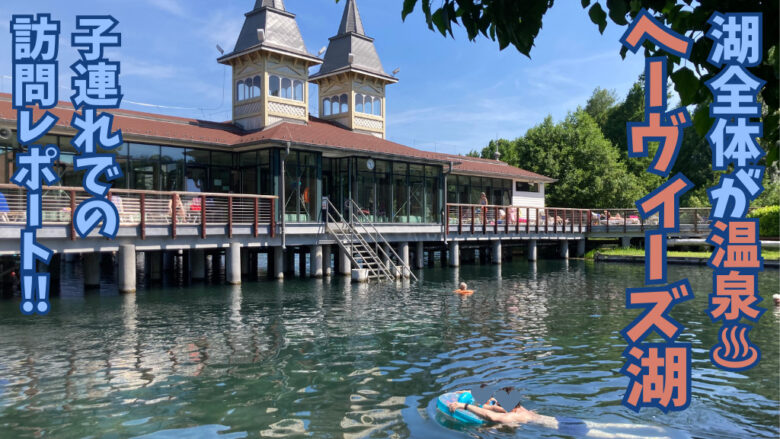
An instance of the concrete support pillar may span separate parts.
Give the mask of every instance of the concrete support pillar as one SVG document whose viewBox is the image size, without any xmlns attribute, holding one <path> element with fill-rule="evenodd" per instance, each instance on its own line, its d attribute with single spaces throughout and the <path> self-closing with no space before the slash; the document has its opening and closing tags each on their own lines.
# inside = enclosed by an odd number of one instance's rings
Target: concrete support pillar
<svg viewBox="0 0 780 439">
<path fill-rule="evenodd" d="M 332 260 L 331 253 L 331 245 L 323 245 L 322 248 L 322 275 L 328 277 L 332 275 L 331 260 Z"/>
<path fill-rule="evenodd" d="M 306 277 L 307 273 L 306 269 L 307 253 L 305 248 L 301 247 L 298 255 L 299 257 L 299 269 L 300 277 Z"/>
<path fill-rule="evenodd" d="M 621 238 L 621 245 L 623 248 L 627 248 L 630 247 L 630 242 L 631 238 L 628 236 L 624 236 L 622 237 Z"/>
<path fill-rule="evenodd" d="M 449 266 L 454 267 L 460 267 L 460 252 L 459 243 L 456 241 L 450 241 L 449 246 L 448 258 Z"/>
<path fill-rule="evenodd" d="M 202 281 L 206 278 L 205 259 L 205 254 L 203 250 L 191 250 L 189 259 L 190 265 L 191 276 L 193 280 Z"/>
<path fill-rule="evenodd" d="M 284 251 L 282 247 L 273 247 L 272 251 L 269 253 L 268 262 L 268 271 L 271 275 L 272 278 L 279 279 L 284 279 Z"/>
<path fill-rule="evenodd" d="M 352 270 L 352 264 L 348 254 L 343 248 L 339 247 L 338 255 L 339 259 L 339 274 L 346 276 L 351 276 Z"/>
<path fill-rule="evenodd" d="M 317 278 L 323 277 L 323 247 L 319 245 L 315 245 L 310 247 L 310 276 Z"/>
<path fill-rule="evenodd" d="M 492 247 L 491 252 L 492 260 L 490 261 L 494 264 L 499 265 L 502 263 L 502 244 L 500 240 L 496 240 L 491 243 Z"/>
<path fill-rule="evenodd" d="M 535 240 L 529 240 L 528 243 L 528 254 L 527 256 L 529 261 L 536 261 L 537 259 L 537 241 Z"/>
<path fill-rule="evenodd" d="M 404 266 L 409 266 L 409 242 L 403 242 L 399 244 L 398 251 L 400 257 L 402 261 Z M 407 278 L 409 277 L 409 273 L 406 268 L 403 271 L 403 276 Z"/>
<path fill-rule="evenodd" d="M 429 250 L 428 255 L 428 266 L 429 268 L 433 268 L 435 265 L 435 257 L 436 251 L 432 250 Z"/>
<path fill-rule="evenodd" d="M 136 293 L 136 250 L 134 245 L 130 244 L 120 245 L 118 256 L 118 289 L 121 294 Z"/>
<path fill-rule="evenodd" d="M 284 249 L 284 273 L 288 278 L 293 278 L 295 274 L 295 253 L 293 248 L 289 247 L 286 249 Z"/>
<path fill-rule="evenodd" d="M 82 258 L 82 263 L 85 289 L 97 289 L 100 285 L 100 261 L 101 257 L 99 252 L 85 253 Z"/>
<path fill-rule="evenodd" d="M 584 256 L 586 251 L 586 241 L 585 239 L 581 239 L 577 241 L 577 257 L 581 257 L 580 258 Z"/>
<path fill-rule="evenodd" d="M 562 259 L 569 259 L 569 245 L 568 240 L 563 240 L 561 241 L 560 242 L 560 255 Z"/>
<path fill-rule="evenodd" d="M 424 258 L 424 242 L 417 242 L 416 244 L 415 253 L 415 257 L 416 261 L 415 268 L 419 269 L 423 268 L 425 263 Z"/>
<path fill-rule="evenodd" d="M 241 243 L 232 242 L 226 252 L 226 281 L 232 285 L 237 285 L 241 284 L 241 268 L 242 264 L 241 257 Z"/>
<path fill-rule="evenodd" d="M 351 272 L 351 279 L 356 282 L 362 283 L 367 282 L 368 278 L 368 270 L 366 269 L 353 269 Z"/>
</svg>

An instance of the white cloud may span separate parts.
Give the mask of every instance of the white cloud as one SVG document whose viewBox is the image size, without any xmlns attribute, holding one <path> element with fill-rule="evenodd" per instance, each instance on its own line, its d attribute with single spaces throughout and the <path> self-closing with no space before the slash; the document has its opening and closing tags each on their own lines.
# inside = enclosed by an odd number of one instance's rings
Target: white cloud
<svg viewBox="0 0 780 439">
<path fill-rule="evenodd" d="M 147 3 L 161 10 L 169 13 L 178 17 L 187 17 L 187 12 L 186 7 L 182 4 L 180 0 L 147 0 Z"/>
</svg>

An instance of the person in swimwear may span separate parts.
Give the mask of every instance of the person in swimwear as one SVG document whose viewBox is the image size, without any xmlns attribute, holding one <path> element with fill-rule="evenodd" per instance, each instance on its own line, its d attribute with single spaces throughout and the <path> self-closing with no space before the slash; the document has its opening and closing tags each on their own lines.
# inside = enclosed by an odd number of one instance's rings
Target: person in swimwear
<svg viewBox="0 0 780 439">
<path fill-rule="evenodd" d="M 465 282 L 461 282 L 458 290 L 455 290 L 455 294 L 456 293 L 463 295 L 468 295 L 473 294 L 473 290 L 468 290 L 467 285 Z"/>
<path fill-rule="evenodd" d="M 461 397 L 458 402 L 451 403 L 447 406 L 451 412 L 460 409 L 468 411 L 490 422 L 512 425 L 523 424 L 535 424 L 557 430 L 564 435 L 578 437 L 587 436 L 591 437 L 633 439 L 668 438 L 663 428 L 654 426 L 644 425 L 606 423 L 596 423 L 568 417 L 554 417 L 542 415 L 525 408 L 519 403 L 510 411 L 500 406 L 497 400 L 491 397 L 484 405 L 475 405 L 470 402 L 459 402 L 463 401 L 474 401 L 470 394 L 465 398 Z M 632 430 L 645 429 L 645 434 L 639 435 L 627 432 L 610 432 L 609 429 Z M 647 436 L 650 431 L 662 433 L 662 436 Z"/>
</svg>

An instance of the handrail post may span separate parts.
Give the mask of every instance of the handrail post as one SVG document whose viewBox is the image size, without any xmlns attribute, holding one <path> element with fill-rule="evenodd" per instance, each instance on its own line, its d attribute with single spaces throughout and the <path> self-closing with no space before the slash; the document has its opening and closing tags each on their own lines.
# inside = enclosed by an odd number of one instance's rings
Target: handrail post
<svg viewBox="0 0 780 439">
<path fill-rule="evenodd" d="M 545 233 L 548 233 L 549 217 L 549 209 L 545 207 L 544 210 L 544 215 L 545 219 L 544 230 Z"/>
<path fill-rule="evenodd" d="M 276 214 L 275 210 L 276 202 L 277 198 L 271 199 L 270 200 L 270 235 L 273 239 L 276 235 L 276 217 L 275 219 Z"/>
<path fill-rule="evenodd" d="M 609 233 L 610 219 L 610 214 L 608 210 L 605 210 L 606 214 L 605 216 L 606 226 L 606 233 Z"/>
<path fill-rule="evenodd" d="M 233 233 L 233 197 L 232 195 L 228 195 L 228 237 L 232 239 Z"/>
<path fill-rule="evenodd" d="M 624 211 L 623 219 L 624 233 L 627 232 L 627 213 L 628 212 Z"/>
<path fill-rule="evenodd" d="M 254 198 L 254 237 L 258 237 L 259 229 L 259 198 Z"/>
<path fill-rule="evenodd" d="M 70 235 L 71 240 L 76 240 L 76 232 L 75 227 L 74 220 L 76 205 L 76 201 L 75 190 L 69 191 L 70 203 L 70 211 L 71 215 L 70 228 Z"/>
<path fill-rule="evenodd" d="M 505 225 L 505 233 L 508 234 L 509 232 L 509 206 L 504 206 L 506 207 L 505 214 L 505 219 L 504 217 Z"/>
<path fill-rule="evenodd" d="M 498 223 L 499 219 L 498 210 L 499 212 L 498 206 L 494 206 L 493 211 L 494 209 L 494 233 L 497 234 L 498 234 L 498 228 L 499 230 Z"/>
<path fill-rule="evenodd" d="M 520 207 L 516 207 L 515 227 L 515 233 L 518 234 L 519 234 L 519 227 L 520 211 Z"/>
<path fill-rule="evenodd" d="M 530 234 L 530 209 L 528 206 L 526 209 L 526 233 L 529 234 Z"/>
<path fill-rule="evenodd" d="M 587 212 L 587 222 L 588 226 L 587 230 L 590 231 L 593 221 L 592 211 L 590 208 Z"/>
<path fill-rule="evenodd" d="M 171 213 L 172 213 L 171 218 L 171 225 L 172 239 L 176 239 L 177 225 L 177 220 L 178 208 L 176 195 L 175 193 L 171 195 L 171 208 L 172 206 Z"/>
<path fill-rule="evenodd" d="M 207 234 L 206 229 L 207 222 L 206 219 L 206 197 L 203 195 L 200 196 L 201 204 L 201 239 L 205 239 Z"/>
<path fill-rule="evenodd" d="M 471 234 L 473 235 L 475 231 L 475 210 L 474 205 L 472 205 L 470 206 L 471 212 Z"/>
<path fill-rule="evenodd" d="M 644 217 L 637 212 L 640 220 L 640 231 L 644 232 Z"/>
<path fill-rule="evenodd" d="M 146 200 L 145 193 L 140 193 L 140 211 L 141 216 L 140 221 L 141 235 L 141 239 L 145 241 L 146 235 Z"/>
<path fill-rule="evenodd" d="M 553 217 L 554 215 L 553 222 L 553 226 L 554 224 L 553 230 L 554 228 L 553 233 L 557 234 L 558 232 L 558 227 L 557 229 L 558 223 L 557 225 L 558 213 L 558 209 L 556 208 L 557 209 L 553 209 Z"/>
<path fill-rule="evenodd" d="M 459 205 L 458 208 L 458 233 L 461 234 L 462 234 L 462 206 Z"/>
<path fill-rule="evenodd" d="M 539 223 L 540 219 L 539 212 L 539 208 L 535 208 L 535 219 L 536 217 L 535 224 L 535 231 L 538 235 L 539 231 Z"/>
<path fill-rule="evenodd" d="M 583 233 L 582 230 L 582 221 L 583 211 L 581 210 L 579 210 L 578 231 L 579 233 Z"/>
<path fill-rule="evenodd" d="M 696 209 L 694 207 L 693 211 L 694 215 L 693 213 L 694 232 L 697 233 L 698 233 L 698 214 Z"/>
</svg>

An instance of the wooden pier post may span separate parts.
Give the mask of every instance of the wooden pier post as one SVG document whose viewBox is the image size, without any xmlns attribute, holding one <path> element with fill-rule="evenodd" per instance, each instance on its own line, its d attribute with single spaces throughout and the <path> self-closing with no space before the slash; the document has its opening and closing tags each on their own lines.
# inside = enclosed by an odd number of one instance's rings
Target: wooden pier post
<svg viewBox="0 0 780 439">
<path fill-rule="evenodd" d="M 409 242 L 403 242 L 399 244 L 398 250 L 399 249 L 398 253 L 402 260 L 404 266 L 407 267 L 409 266 Z M 403 277 L 406 278 L 410 277 L 410 273 L 409 273 L 407 268 L 403 268 Z"/>
<path fill-rule="evenodd" d="M 577 241 L 577 257 L 584 257 L 586 249 L 586 241 L 584 238 Z"/>
<path fill-rule="evenodd" d="M 424 242 L 420 241 L 416 243 L 415 256 L 416 263 L 415 268 L 419 269 L 423 268 L 425 264 L 424 257 Z"/>
</svg>

